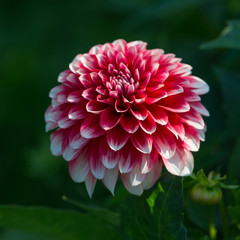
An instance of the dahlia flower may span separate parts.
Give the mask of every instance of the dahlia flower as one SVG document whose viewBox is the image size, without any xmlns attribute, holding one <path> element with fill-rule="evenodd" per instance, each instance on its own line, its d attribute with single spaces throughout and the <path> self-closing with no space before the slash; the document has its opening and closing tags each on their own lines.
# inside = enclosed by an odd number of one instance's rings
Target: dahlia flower
<svg viewBox="0 0 240 240">
<path fill-rule="evenodd" d="M 200 95 L 207 93 L 209 89 L 208 85 L 198 77 L 191 75 L 191 66 L 181 63 L 181 59 L 176 58 L 174 54 L 164 54 L 164 50 L 158 49 L 147 50 L 145 42 L 139 41 L 127 42 L 123 40 L 117 40 L 112 43 L 93 46 L 87 54 L 78 54 L 70 64 L 69 69 L 61 73 L 58 78 L 59 85 L 50 90 L 50 97 L 52 101 L 45 114 L 46 126 L 47 131 L 57 128 L 51 135 L 51 153 L 56 156 L 62 155 L 65 160 L 69 162 L 69 170 L 71 178 L 76 182 L 85 182 L 88 193 L 91 197 L 95 186 L 96 180 L 100 179 L 107 188 L 113 193 L 119 174 L 126 189 L 132 194 L 141 195 L 144 189 L 150 189 L 159 178 L 163 164 L 171 174 L 181 176 L 191 175 L 194 165 L 192 152 L 199 150 L 200 140 L 204 141 L 205 125 L 201 115 L 209 116 L 209 114 L 205 107 L 200 103 Z"/>
</svg>

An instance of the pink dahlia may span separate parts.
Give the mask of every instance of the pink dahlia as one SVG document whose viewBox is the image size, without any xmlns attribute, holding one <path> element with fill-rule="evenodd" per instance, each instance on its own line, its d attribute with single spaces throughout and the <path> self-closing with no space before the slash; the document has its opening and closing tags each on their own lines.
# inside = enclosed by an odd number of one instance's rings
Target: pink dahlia
<svg viewBox="0 0 240 240">
<path fill-rule="evenodd" d="M 205 107 L 201 104 L 199 95 L 209 92 L 209 86 L 201 79 L 191 75 L 191 66 L 181 63 L 181 59 L 175 58 L 175 54 L 164 54 L 164 50 L 158 49 L 148 50 L 145 42 L 140 41 L 126 42 L 122 40 L 117 40 L 112 43 L 97 45 L 90 49 L 89 53 L 77 55 L 70 65 L 68 70 L 61 73 L 58 78 L 59 85 L 53 88 L 50 92 L 52 103 L 48 108 L 45 114 L 46 126 L 47 131 L 57 128 L 51 135 L 51 150 L 53 155 L 62 155 L 65 160 L 69 162 L 69 171 L 72 178 L 75 182 L 85 182 L 88 193 L 91 197 L 95 186 L 96 179 L 100 179 L 109 190 L 113 193 L 120 172 L 124 186 L 132 194 L 141 195 L 144 189 L 150 188 L 159 178 L 163 163 L 168 171 L 172 174 L 180 176 L 186 176 L 192 173 L 194 162 L 191 152 L 199 150 L 200 140 L 204 141 L 205 125 L 201 115 L 209 116 L 209 114 Z"/>
</svg>

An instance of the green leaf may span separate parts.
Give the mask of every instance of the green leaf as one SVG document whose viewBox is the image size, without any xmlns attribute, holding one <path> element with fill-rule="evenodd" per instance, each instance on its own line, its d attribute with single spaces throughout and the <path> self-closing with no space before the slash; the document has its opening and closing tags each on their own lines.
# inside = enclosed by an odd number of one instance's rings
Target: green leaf
<svg viewBox="0 0 240 240">
<path fill-rule="evenodd" d="M 224 99 L 224 109 L 227 116 L 227 121 L 228 127 L 232 134 L 238 137 L 239 136 L 240 128 L 239 120 L 240 118 L 240 106 L 239 108 L 240 102 L 240 74 L 230 72 L 223 70 L 219 68 L 216 68 L 215 71 L 217 75 L 220 80 L 221 85 Z"/>
<path fill-rule="evenodd" d="M 76 240 L 87 239 L 91 240 L 100 239 L 118 239 L 118 233 L 114 227 L 99 217 L 95 215 L 87 214 L 81 214 L 83 213 L 67 210 L 59 210 L 47 208 L 39 207 L 8 206 L 0 206 L 0 226 L 11 229 L 20 230 L 26 232 L 33 233 L 41 236 L 45 236 L 50 238 L 53 240 Z"/>
<path fill-rule="evenodd" d="M 212 41 L 205 43 L 202 46 L 201 44 L 201 48 L 205 49 L 224 48 L 236 49 L 240 49 L 240 20 L 232 20 L 228 22 L 228 26 L 224 28 L 220 36 L 216 39 Z"/>
<path fill-rule="evenodd" d="M 65 196 L 62 197 L 63 200 L 68 202 L 73 205 L 79 207 L 79 208 L 84 210 L 93 215 L 97 215 L 96 216 L 117 227 L 119 226 L 120 222 L 120 218 L 119 213 L 113 212 L 105 208 L 89 204 L 84 203 L 74 200 L 71 199 Z"/>
<path fill-rule="evenodd" d="M 157 188 L 151 192 L 147 192 L 141 197 L 133 196 L 129 196 L 122 209 L 122 224 L 123 234 L 122 239 L 133 240 L 137 239 L 146 240 L 150 239 L 153 240 L 186 240 L 186 231 L 182 223 L 183 219 L 182 208 L 183 204 L 182 193 L 182 178 L 166 174 L 160 180 L 161 184 L 158 184 Z"/>
</svg>

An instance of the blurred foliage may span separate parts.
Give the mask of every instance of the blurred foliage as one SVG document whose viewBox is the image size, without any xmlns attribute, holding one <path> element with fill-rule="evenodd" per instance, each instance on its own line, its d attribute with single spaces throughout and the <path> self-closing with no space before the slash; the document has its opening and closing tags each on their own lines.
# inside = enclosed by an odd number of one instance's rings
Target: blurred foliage
<svg viewBox="0 0 240 240">
<path fill-rule="evenodd" d="M 104 224 L 89 210 L 83 210 L 62 200 L 61 196 L 65 195 L 78 200 L 83 204 L 90 203 L 117 213 L 125 203 L 128 194 L 121 184 L 116 187 L 115 198 L 106 190 L 102 183 L 98 182 L 92 200 L 88 198 L 84 185 L 73 183 L 68 174 L 67 164 L 61 157 L 57 158 L 52 156 L 49 149 L 49 134 L 44 133 L 45 124 L 43 118 L 44 111 L 50 103 L 48 92 L 56 83 L 57 75 L 66 68 L 76 54 L 86 52 L 95 44 L 113 41 L 118 38 L 123 38 L 128 41 L 140 39 L 148 42 L 148 48 L 162 48 L 167 52 L 173 52 L 178 57 L 183 58 L 183 62 L 193 66 L 193 74 L 203 78 L 210 86 L 210 93 L 202 97 L 202 101 L 212 116 L 206 119 L 207 127 L 206 142 L 202 143 L 200 151 L 194 155 L 195 161 L 195 172 L 202 168 L 207 173 L 214 170 L 222 175 L 228 174 L 228 184 L 239 184 L 240 180 L 239 126 L 240 110 L 240 49 L 239 27 L 240 23 L 240 0 L 121 0 L 58 1 L 34 0 L 14 1 L 0 0 L 0 66 L 1 80 L 0 95 L 2 99 L 0 117 L 1 135 L 0 204 L 41 205 L 65 210 L 30 208 L 3 206 L 0 212 L 0 225 L 4 227 L 0 231 L 0 240 L 39 240 L 48 239 L 45 235 L 50 228 L 47 224 L 59 224 L 58 234 L 64 239 L 74 239 L 74 234 L 87 234 L 84 228 L 92 227 L 86 239 L 94 239 L 94 231 L 99 234 L 96 239 L 101 239 L 101 234 L 108 232 L 109 224 Z M 216 231 L 216 239 L 240 239 L 239 221 L 240 189 L 223 191 L 223 203 L 227 217 L 225 229 L 222 222 L 224 212 L 220 206 L 203 206 L 191 200 L 190 195 L 191 187 L 184 187 L 184 224 L 188 231 L 188 239 L 210 239 L 209 226 Z M 60 212 L 68 217 L 62 222 L 57 216 Z M 63 232 L 70 235 L 61 235 L 65 225 L 68 230 Z M 32 219 L 30 231 L 26 224 Z M 181 200 L 176 207 L 180 213 Z M 164 195 L 158 197 L 160 205 Z M 85 221 L 89 224 L 81 225 L 81 221 Z M 72 217 L 76 220 L 65 222 Z M 184 186 L 189 180 L 184 179 Z M 42 216 L 49 212 L 49 217 Z M 78 210 L 73 212 L 68 208 Z M 131 212 L 132 208 L 124 210 Z M 37 233 L 43 233 L 38 237 Z"/>
<path fill-rule="evenodd" d="M 149 240 L 147 239 L 156 240 L 166 239 L 177 240 L 186 240 L 186 231 L 182 223 L 183 216 L 182 209 L 183 200 L 182 197 L 182 180 L 180 177 L 172 176 L 169 174 L 165 174 L 161 179 L 161 185 L 159 182 L 157 187 L 149 196 L 149 192 L 145 193 L 142 198 L 130 195 L 126 201 L 122 208 L 122 230 L 123 234 L 122 239 L 131 240 L 140 239 Z"/>
</svg>

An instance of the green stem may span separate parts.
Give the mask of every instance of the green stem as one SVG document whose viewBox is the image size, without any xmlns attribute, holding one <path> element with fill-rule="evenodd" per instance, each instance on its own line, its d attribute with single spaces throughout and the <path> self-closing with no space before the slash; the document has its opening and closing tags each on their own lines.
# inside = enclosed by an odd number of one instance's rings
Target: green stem
<svg viewBox="0 0 240 240">
<path fill-rule="evenodd" d="M 222 229 L 224 238 L 222 238 L 227 240 L 228 238 L 228 219 L 226 209 L 224 203 L 224 201 L 223 198 L 219 204 L 219 206 L 221 221 Z"/>
</svg>

